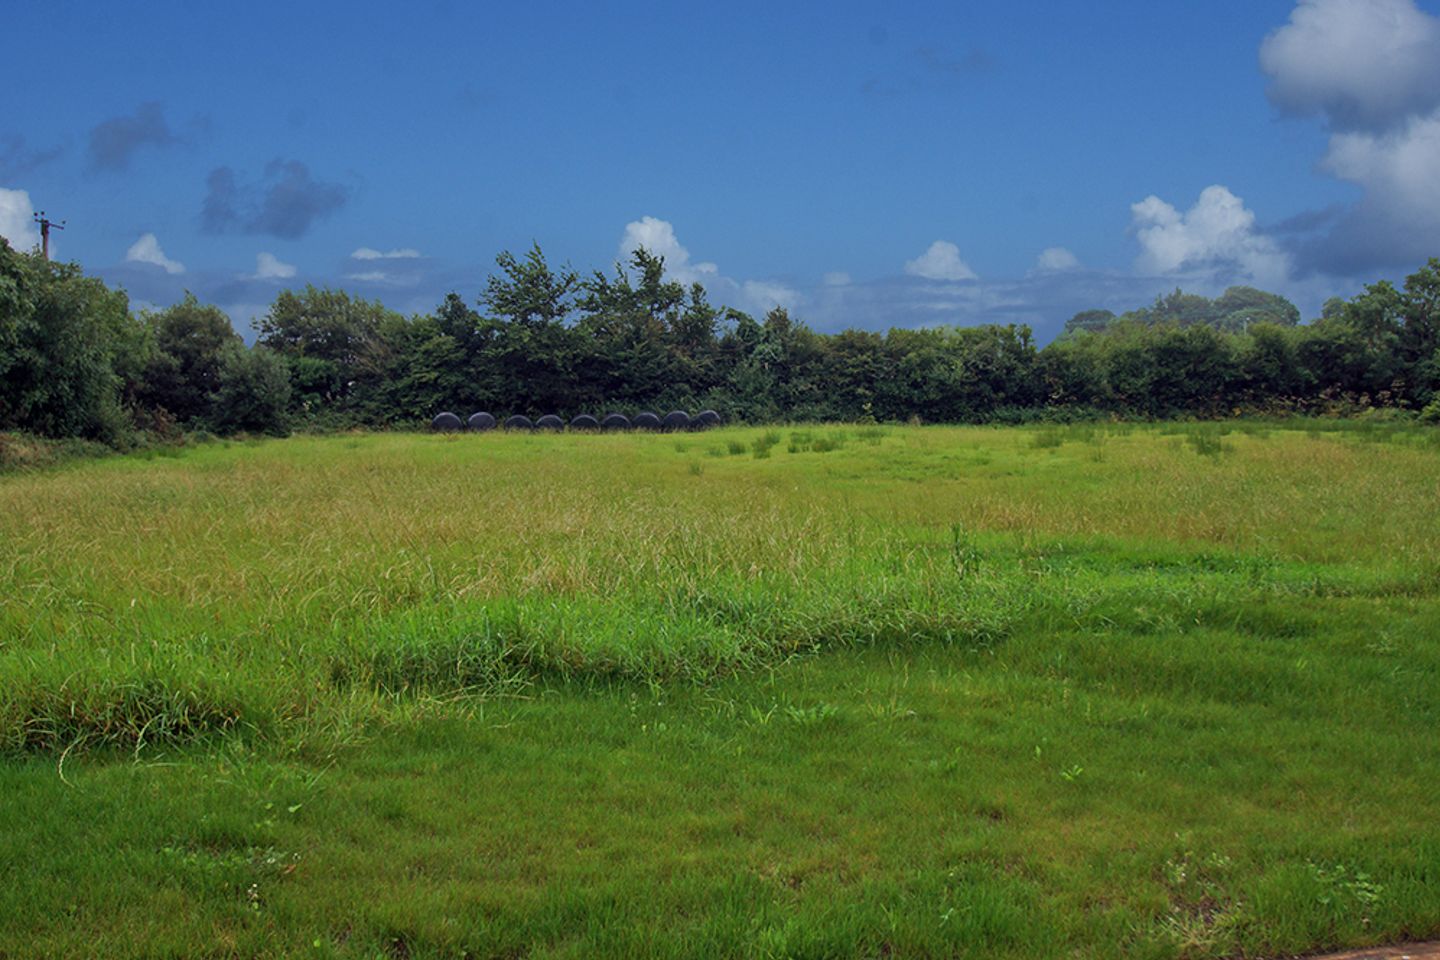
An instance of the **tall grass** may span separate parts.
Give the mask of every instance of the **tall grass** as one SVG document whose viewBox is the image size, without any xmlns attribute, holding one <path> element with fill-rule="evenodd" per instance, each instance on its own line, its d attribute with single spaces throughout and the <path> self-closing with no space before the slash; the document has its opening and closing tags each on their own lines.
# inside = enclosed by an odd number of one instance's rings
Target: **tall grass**
<svg viewBox="0 0 1440 960">
<path fill-rule="evenodd" d="M 1020 624 L 1090 627 L 1146 616 L 1177 625 L 1221 622 L 1237 602 L 1338 590 L 1369 596 L 1429 594 L 1440 577 L 1435 447 L 1387 425 L 1380 432 L 1306 424 L 1252 433 L 1198 423 L 1137 430 L 1092 424 L 1024 430 L 913 428 L 853 432 L 825 427 L 792 431 L 726 431 L 711 442 L 752 450 L 754 458 L 712 460 L 704 471 L 669 439 L 643 436 L 362 436 L 205 446 L 159 462 L 118 458 L 56 473 L 7 476 L 0 492 L 0 749 L 20 752 L 90 744 L 143 745 L 311 723 L 359 689 L 376 693 L 374 710 L 406 692 L 485 692 L 548 676 L 704 680 L 828 647 L 936 643 L 990 650 Z M 1145 557 L 1145 542 L 1164 543 L 1165 564 L 1115 570 L 1116 557 Z M 1209 566 L 1210 555 L 1247 558 L 1241 572 Z"/>
<path fill-rule="evenodd" d="M 1423 430 L 1302 422 L 976 428 L 808 427 L 669 436 L 345 436 L 207 446 L 147 460 L 131 456 L 0 476 L 0 872 L 0 954 L 48 956 L 702 956 L 1268 957 L 1440 935 L 1440 642 L 1440 449 Z"/>
</svg>

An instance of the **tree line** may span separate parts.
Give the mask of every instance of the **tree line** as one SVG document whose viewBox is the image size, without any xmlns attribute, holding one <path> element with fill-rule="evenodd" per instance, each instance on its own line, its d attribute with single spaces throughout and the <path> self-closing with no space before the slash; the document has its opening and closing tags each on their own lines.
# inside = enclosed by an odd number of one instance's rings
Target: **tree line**
<svg viewBox="0 0 1440 960">
<path fill-rule="evenodd" d="M 666 280 L 663 259 L 641 249 L 607 274 L 551 267 L 537 245 L 522 257 L 503 252 L 474 304 L 451 292 L 433 312 L 408 317 L 338 289 L 283 290 L 256 325 L 256 343 L 247 347 L 224 312 L 191 296 L 160 312 L 131 312 L 126 294 L 68 264 L 13 250 L 0 239 L 0 429 L 98 440 L 118 446 L 183 430 L 282 433 L 292 428 L 416 427 L 441 410 L 529 414 L 713 408 L 730 420 L 979 422 L 1301 413 L 1343 414 L 1381 407 L 1440 421 L 1440 259 L 1432 259 L 1399 287 L 1385 280 L 1348 300 L 1332 299 L 1310 324 L 1284 297 L 1236 286 L 1214 300 L 1177 291 L 1126 315 L 1094 310 L 1075 315 L 1055 341 L 1039 349 L 1028 327 L 1014 324 L 816 333 L 778 307 L 760 318 L 710 303 L 704 287 Z"/>
</svg>

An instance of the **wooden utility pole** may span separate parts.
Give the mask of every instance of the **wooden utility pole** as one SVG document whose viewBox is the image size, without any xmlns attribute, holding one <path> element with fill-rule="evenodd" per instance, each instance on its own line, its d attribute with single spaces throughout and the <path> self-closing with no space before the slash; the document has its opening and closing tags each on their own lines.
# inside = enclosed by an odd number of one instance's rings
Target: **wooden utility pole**
<svg viewBox="0 0 1440 960">
<path fill-rule="evenodd" d="M 42 244 L 42 253 L 45 259 L 49 260 L 49 241 L 51 228 L 63 231 L 66 221 L 54 222 L 48 219 L 43 210 L 33 215 L 34 220 L 40 225 Z"/>
</svg>

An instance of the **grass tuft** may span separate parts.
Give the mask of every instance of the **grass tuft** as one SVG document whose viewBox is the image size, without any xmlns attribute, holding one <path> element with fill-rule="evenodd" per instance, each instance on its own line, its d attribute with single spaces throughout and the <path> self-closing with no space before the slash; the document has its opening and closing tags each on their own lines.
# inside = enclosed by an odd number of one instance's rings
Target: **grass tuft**
<svg viewBox="0 0 1440 960">
<path fill-rule="evenodd" d="M 268 725 L 268 717 L 241 697 L 213 685 L 153 675 L 116 676 L 72 674 L 62 678 L 39 671 L 27 676 L 8 675 L 0 700 L 0 753 L 12 754 L 114 748 L 138 752 L 147 747 L 177 746 L 241 730 L 256 730 Z"/>
</svg>

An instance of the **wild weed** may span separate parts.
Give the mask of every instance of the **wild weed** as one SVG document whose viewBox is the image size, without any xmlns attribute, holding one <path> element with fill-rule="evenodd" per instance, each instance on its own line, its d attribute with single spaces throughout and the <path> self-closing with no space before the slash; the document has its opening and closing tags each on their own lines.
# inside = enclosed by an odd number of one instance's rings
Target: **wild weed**
<svg viewBox="0 0 1440 960">
<path fill-rule="evenodd" d="M 1031 446 L 1036 449 L 1055 449 L 1061 447 L 1065 441 L 1065 436 L 1058 428 L 1046 428 L 1031 433 Z"/>
</svg>

